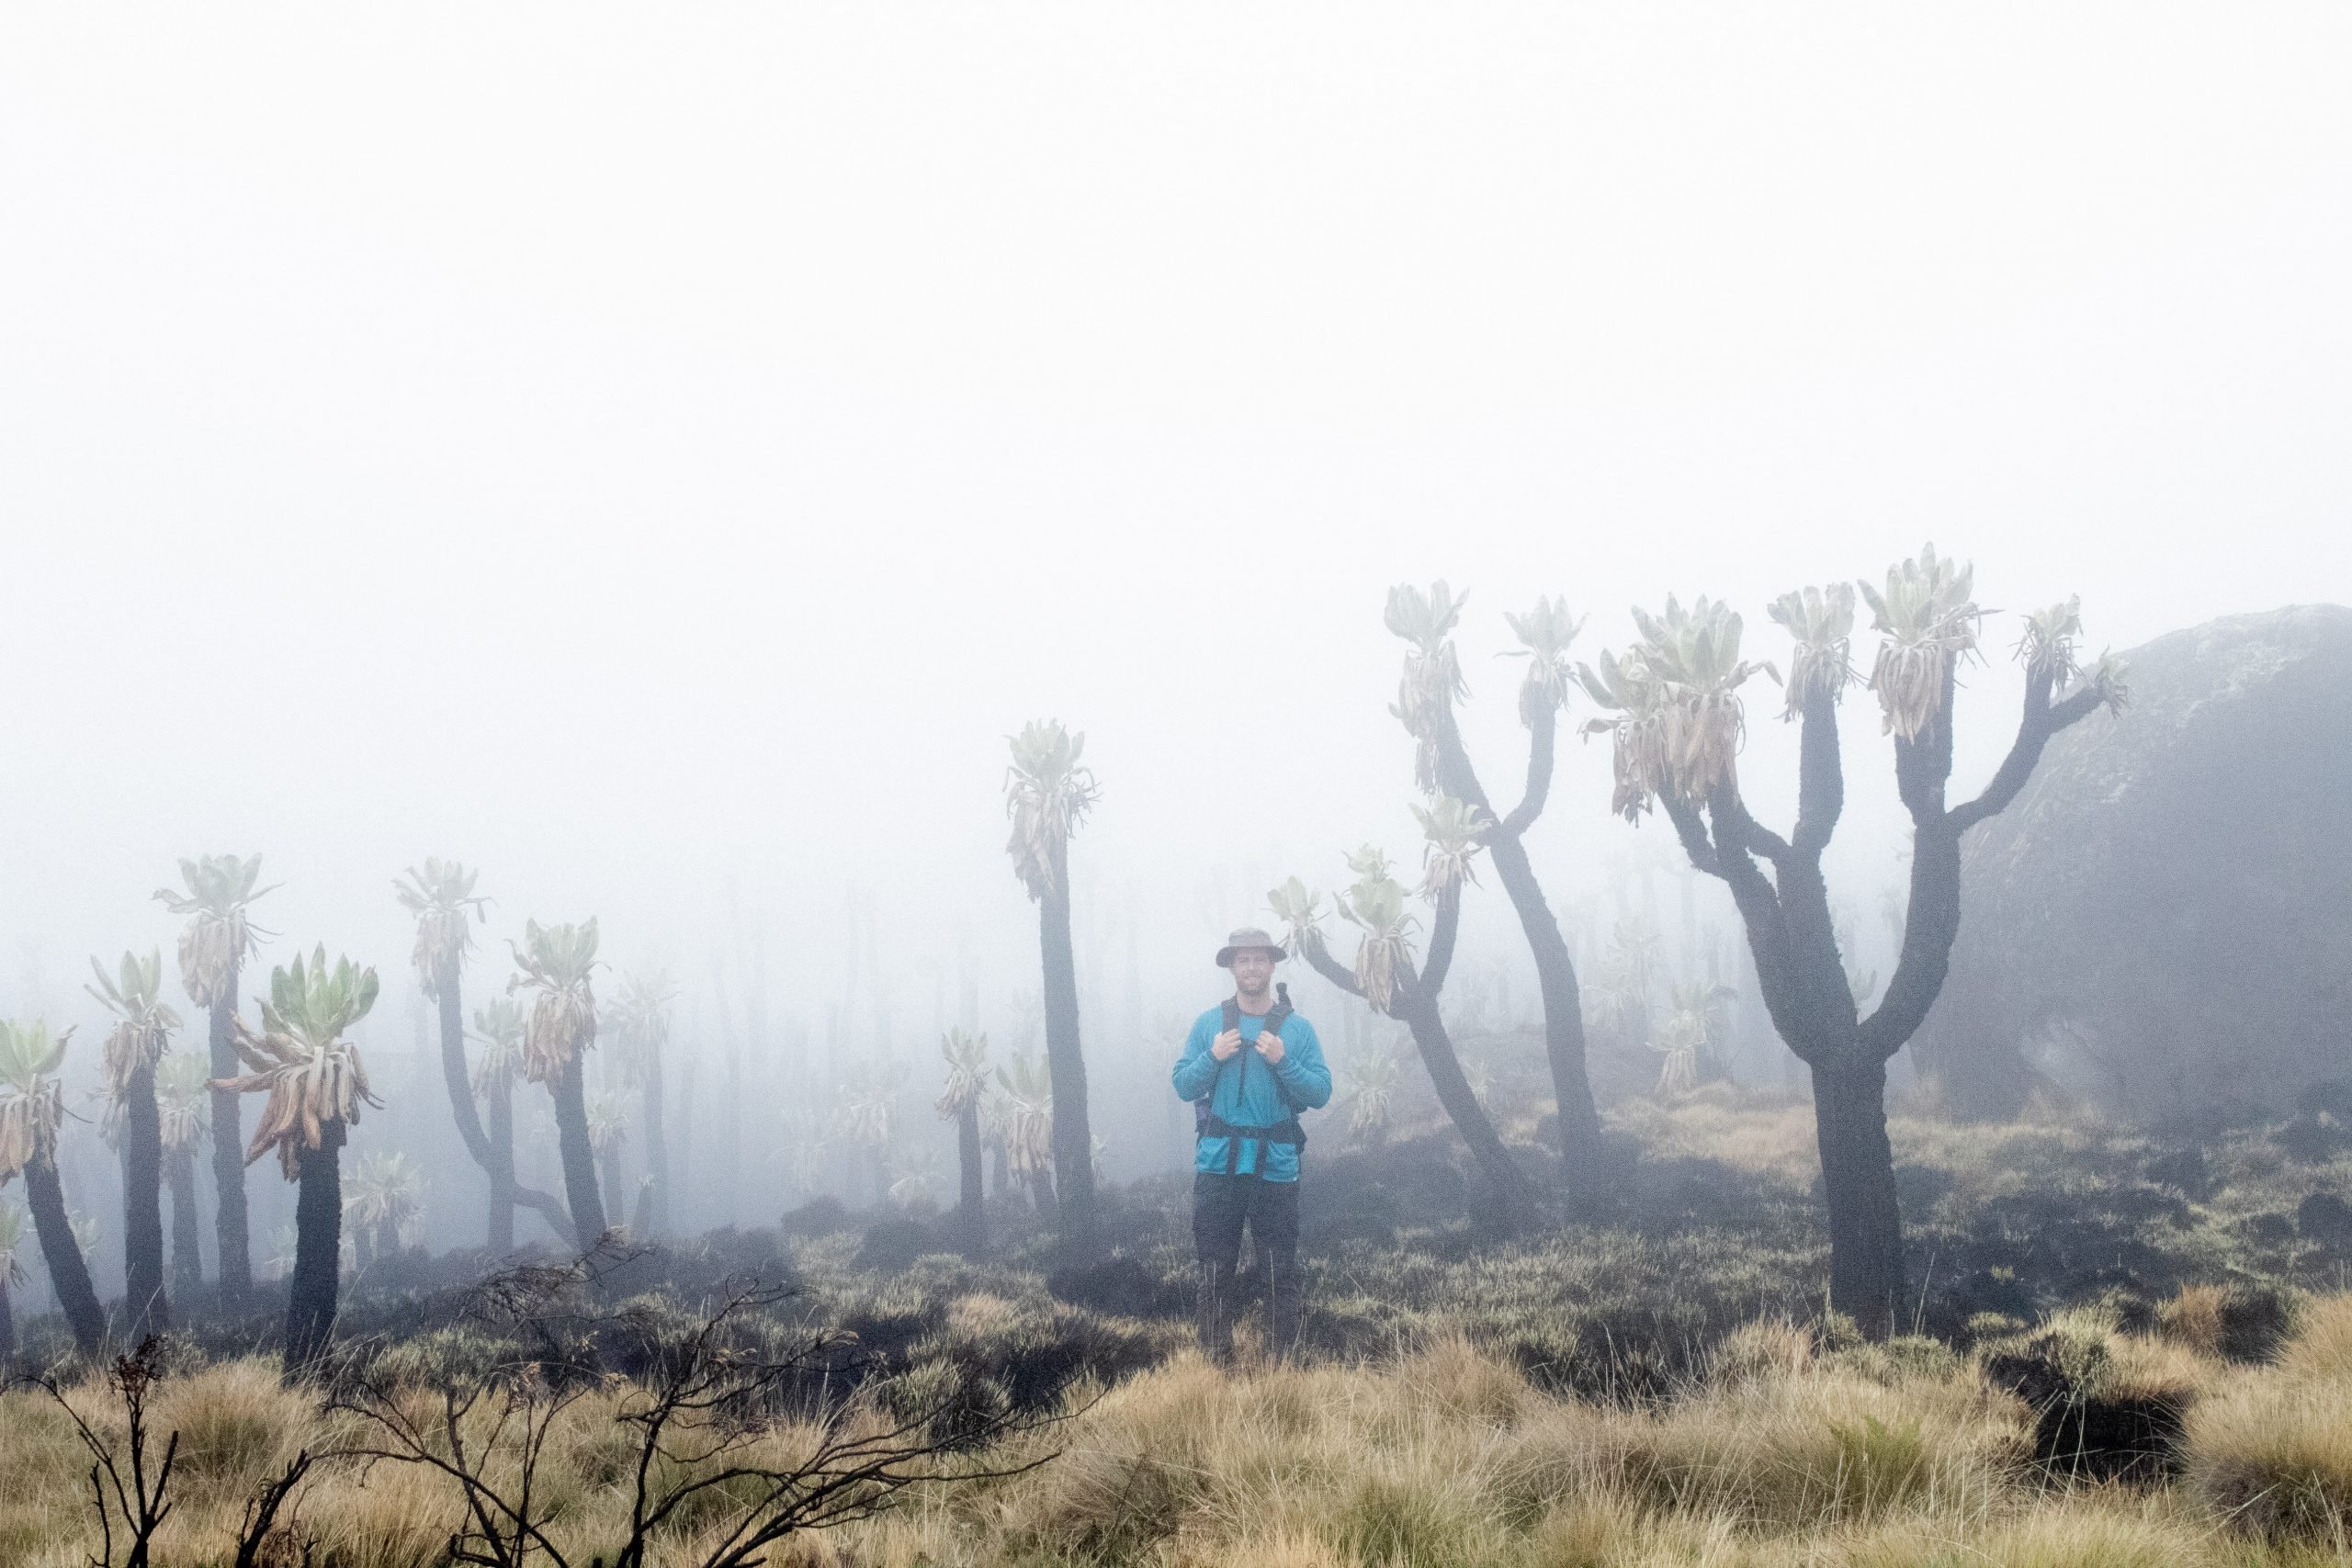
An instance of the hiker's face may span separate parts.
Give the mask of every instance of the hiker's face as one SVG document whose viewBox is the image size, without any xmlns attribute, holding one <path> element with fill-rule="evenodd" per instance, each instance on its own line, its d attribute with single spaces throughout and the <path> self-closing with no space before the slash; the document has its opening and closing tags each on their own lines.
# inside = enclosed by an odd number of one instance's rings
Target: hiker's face
<svg viewBox="0 0 2352 1568">
<path fill-rule="evenodd" d="M 1231 967 L 1238 993 L 1243 996 L 1262 996 L 1268 989 L 1276 964 L 1272 953 L 1267 949 L 1253 948 L 1238 951 L 1233 956 Z"/>
</svg>

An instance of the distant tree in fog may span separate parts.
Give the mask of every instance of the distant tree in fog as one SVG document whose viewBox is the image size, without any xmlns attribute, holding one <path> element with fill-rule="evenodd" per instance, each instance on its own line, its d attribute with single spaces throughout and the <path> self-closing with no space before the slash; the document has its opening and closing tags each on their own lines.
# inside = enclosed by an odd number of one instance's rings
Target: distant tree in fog
<svg viewBox="0 0 2352 1568">
<path fill-rule="evenodd" d="M 165 1183 L 172 1196 L 172 1287 L 185 1303 L 200 1289 L 202 1278 L 195 1163 L 196 1151 L 207 1130 L 208 1064 L 204 1054 L 182 1048 L 169 1052 L 154 1069 L 159 1111 L 158 1128 Z"/>
<path fill-rule="evenodd" d="M 598 1185 L 598 1171 L 585 1111 L 582 1057 L 596 1041 L 598 1023 L 593 981 L 598 942 L 597 921 L 593 918 L 583 923 L 546 926 L 526 919 L 524 941 L 513 947 L 518 974 L 509 981 L 509 993 L 526 988 L 535 992 L 520 1042 L 524 1075 L 548 1088 L 555 1117 L 574 1243 L 584 1252 L 597 1246 L 608 1224 Z"/>
<path fill-rule="evenodd" d="M 642 1191 L 652 1234 L 666 1232 L 669 1223 L 669 1179 L 664 1114 L 664 1066 L 676 993 L 666 974 L 657 972 L 648 976 L 624 976 L 616 999 L 606 1010 L 607 1022 L 619 1057 L 624 1084 L 638 1089 L 647 1179 L 650 1185 Z"/>
<path fill-rule="evenodd" d="M 153 895 L 175 914 L 189 916 L 178 940 L 177 955 L 185 988 L 195 1004 L 209 1010 L 209 1068 L 214 1084 L 225 1084 L 239 1073 L 234 1030 L 241 967 L 264 931 L 249 923 L 248 907 L 274 888 L 255 888 L 262 857 L 228 854 L 180 860 L 184 893 L 163 887 Z M 218 1086 L 212 1090 L 211 1119 L 216 1200 L 215 1223 L 220 1288 L 223 1303 L 234 1310 L 250 1295 L 252 1277 L 243 1156 L 238 1096 Z"/>
<path fill-rule="evenodd" d="M 956 1028 L 942 1035 L 941 1049 L 947 1071 L 944 1090 L 935 1106 L 940 1116 L 955 1122 L 957 1128 L 960 1181 L 956 1222 L 959 1244 L 966 1257 L 976 1259 L 985 1256 L 986 1247 L 980 1106 L 987 1086 L 988 1037 Z"/>
<path fill-rule="evenodd" d="M 1100 795 L 1092 772 L 1080 763 L 1085 739 L 1055 721 L 1033 721 L 1011 739 L 1012 761 L 1005 778 L 1006 806 L 1014 826 L 1007 847 L 1018 875 L 1039 908 L 1046 1057 L 1051 1084 L 1053 1161 L 1063 1249 L 1070 1256 L 1091 1255 L 1097 1242 L 1097 1222 L 1085 1064 L 1081 1053 L 1068 867 L 1069 840 Z"/>
</svg>

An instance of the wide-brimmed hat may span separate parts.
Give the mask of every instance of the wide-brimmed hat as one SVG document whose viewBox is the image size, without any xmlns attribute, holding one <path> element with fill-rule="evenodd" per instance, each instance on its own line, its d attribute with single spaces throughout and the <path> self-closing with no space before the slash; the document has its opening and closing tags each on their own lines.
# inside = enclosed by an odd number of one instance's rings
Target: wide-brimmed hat
<svg viewBox="0 0 2352 1568">
<path fill-rule="evenodd" d="M 1270 951 L 1278 962 L 1287 957 L 1283 946 L 1263 930 L 1256 928 L 1238 928 L 1230 932 L 1226 945 L 1217 952 L 1216 962 L 1218 966 L 1229 968 L 1238 951 L 1251 948 L 1261 948 Z"/>
</svg>

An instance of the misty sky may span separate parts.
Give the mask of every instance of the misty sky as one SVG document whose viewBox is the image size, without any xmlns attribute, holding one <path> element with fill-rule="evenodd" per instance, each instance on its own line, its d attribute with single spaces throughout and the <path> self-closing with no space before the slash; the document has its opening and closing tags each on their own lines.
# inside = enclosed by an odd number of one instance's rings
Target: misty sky
<svg viewBox="0 0 2352 1568">
<path fill-rule="evenodd" d="M 401 970 L 408 932 L 388 879 L 428 852 L 481 863 L 497 923 L 601 913 L 615 958 L 703 976 L 730 882 L 784 944 L 778 985 L 824 993 L 853 881 L 906 975 L 967 943 L 994 998 L 1035 982 L 1032 915 L 1001 852 L 1002 735 L 1036 715 L 1082 727 L 1105 795 L 1076 852 L 1094 910 L 1136 908 L 1156 970 L 1187 975 L 1275 874 L 1340 880 L 1340 849 L 1371 836 L 1411 855 L 1409 746 L 1388 716 L 1399 649 L 1378 620 L 1387 584 L 1442 576 L 1468 586 L 1473 741 L 1499 795 L 1521 764 L 1500 612 L 1553 591 L 1590 614 L 1585 653 L 1625 641 L 1627 604 L 1711 592 L 1747 609 L 1754 657 L 1785 656 L 1764 600 L 1795 585 L 1879 571 L 1927 538 L 1976 561 L 1981 601 L 2018 611 L 2079 591 L 2094 650 L 2228 614 L 2351 596 L 2352 15 L 2339 6 L 2052 6 L 1962 7 L 12 6 L 0 18 L 0 728 L 10 747 L 0 834 L 0 1005 L 70 997 L 85 953 L 171 940 L 151 892 L 184 852 L 263 851 L 275 929 Z M 1537 864 L 1565 905 L 1663 834 L 1609 821 L 1604 750 L 1569 746 Z M 1893 866 L 1888 756 L 1866 697 L 1849 705 L 1858 813 L 1838 850 L 1860 909 Z M 2017 684 L 2001 621 L 1963 706 L 1965 774 L 2002 741 Z M 1789 748 L 1759 689 L 1748 775 L 1766 802 Z"/>
</svg>

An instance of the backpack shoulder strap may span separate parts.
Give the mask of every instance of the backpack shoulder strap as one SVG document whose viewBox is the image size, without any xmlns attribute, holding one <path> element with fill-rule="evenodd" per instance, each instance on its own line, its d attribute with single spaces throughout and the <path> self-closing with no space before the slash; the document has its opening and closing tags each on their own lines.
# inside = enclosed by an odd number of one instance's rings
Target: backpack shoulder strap
<svg viewBox="0 0 2352 1568">
<path fill-rule="evenodd" d="M 1224 1030 L 1233 1030 L 1238 1028 L 1240 1015 L 1238 998 L 1229 997 L 1222 1003 L 1222 1026 Z"/>
</svg>

